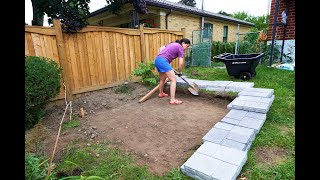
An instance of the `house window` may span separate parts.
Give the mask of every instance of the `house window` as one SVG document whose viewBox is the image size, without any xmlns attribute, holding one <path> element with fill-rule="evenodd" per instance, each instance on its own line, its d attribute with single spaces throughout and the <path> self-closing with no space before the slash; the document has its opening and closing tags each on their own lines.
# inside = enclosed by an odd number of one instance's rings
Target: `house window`
<svg viewBox="0 0 320 180">
<path fill-rule="evenodd" d="M 209 23 L 204 23 L 204 34 L 203 38 L 211 38 L 211 33 L 213 28 L 213 24 Z"/>
<path fill-rule="evenodd" d="M 223 42 L 227 42 L 228 32 L 228 26 L 224 26 L 223 29 Z"/>
<path fill-rule="evenodd" d="M 157 26 L 154 21 L 154 19 L 144 19 L 140 21 L 139 22 L 144 24 L 144 27 L 152 28 L 156 28 Z"/>
<path fill-rule="evenodd" d="M 103 20 L 100 20 L 98 23 L 99 26 L 103 26 Z"/>
</svg>

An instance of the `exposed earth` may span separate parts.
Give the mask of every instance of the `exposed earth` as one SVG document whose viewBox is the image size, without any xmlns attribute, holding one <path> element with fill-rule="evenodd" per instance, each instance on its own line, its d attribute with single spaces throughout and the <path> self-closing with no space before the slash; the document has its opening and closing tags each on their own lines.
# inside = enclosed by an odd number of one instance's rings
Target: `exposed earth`
<svg viewBox="0 0 320 180">
<path fill-rule="evenodd" d="M 80 126 L 63 130 L 60 135 L 55 157 L 54 161 L 59 161 L 69 143 L 77 139 L 81 141 L 94 143 L 104 141 L 110 142 L 110 145 L 121 149 L 124 153 L 131 154 L 134 158 L 135 162 L 140 165 L 145 164 L 151 172 L 162 176 L 172 168 L 180 167 L 202 143 L 202 137 L 219 121 L 228 113 L 227 105 L 233 100 L 222 97 L 218 98 L 214 95 L 202 94 L 198 96 L 194 96 L 187 90 L 181 87 L 177 89 L 176 97 L 184 103 L 180 105 L 169 105 L 170 97 L 158 98 L 156 93 L 146 101 L 141 104 L 137 101 L 151 90 L 137 83 L 130 83 L 126 86 L 124 85 L 120 86 L 86 93 L 76 96 L 72 103 L 72 113 L 80 122 Z M 65 108 L 65 104 L 63 100 L 59 103 L 51 104 L 47 109 L 43 124 L 45 130 L 43 154 L 50 157 L 54 146 L 59 127 Z M 80 116 L 80 110 L 81 106 L 85 110 L 86 114 L 82 119 Z M 169 86 L 165 86 L 165 92 L 169 94 Z M 64 120 L 69 121 L 69 110 Z M 26 139 L 30 135 L 30 131 L 26 131 Z"/>
</svg>

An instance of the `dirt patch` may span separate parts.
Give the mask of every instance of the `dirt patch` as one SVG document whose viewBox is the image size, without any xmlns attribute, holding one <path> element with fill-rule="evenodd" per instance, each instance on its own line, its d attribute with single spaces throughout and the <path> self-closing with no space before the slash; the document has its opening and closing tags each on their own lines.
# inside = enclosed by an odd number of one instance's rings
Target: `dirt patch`
<svg viewBox="0 0 320 180">
<path fill-rule="evenodd" d="M 278 127 L 280 131 L 283 135 L 287 135 L 293 132 L 293 128 L 286 126 L 280 126 Z"/>
<path fill-rule="evenodd" d="M 277 147 L 260 147 L 262 148 L 257 148 L 254 153 L 255 154 L 257 158 L 257 162 L 260 163 L 266 164 L 270 166 L 273 166 L 278 164 L 286 160 L 288 156 L 288 152 L 284 149 Z"/>
<path fill-rule="evenodd" d="M 59 144 L 55 158 L 57 162 L 64 152 L 68 143 L 77 139 L 80 142 L 90 141 L 93 143 L 99 141 L 106 141 L 110 142 L 112 146 L 117 147 L 128 154 L 132 154 L 138 165 L 146 164 L 151 172 L 162 175 L 169 171 L 172 167 L 180 167 L 202 143 L 202 137 L 219 121 L 228 113 L 227 105 L 231 102 L 228 99 L 214 98 L 213 95 L 207 95 L 193 96 L 187 90 L 180 88 L 177 89 L 176 97 L 184 102 L 180 105 L 169 105 L 169 97 L 162 98 L 158 98 L 156 93 L 149 99 L 141 104 L 137 101 L 150 91 L 149 89 L 136 83 L 129 83 L 126 93 L 121 94 L 117 94 L 122 87 L 115 87 L 83 94 L 74 99 L 72 106 L 73 108 L 73 114 L 77 115 L 82 125 L 77 127 L 65 130 L 61 135 L 59 139 Z M 51 154 L 62 116 L 64 111 L 65 106 L 63 103 L 59 105 L 52 105 L 48 107 L 46 117 L 42 120 L 46 130 L 46 134 L 44 142 L 44 151 L 46 155 Z M 84 118 L 79 118 L 80 110 L 80 106 L 84 108 L 87 114 Z M 165 92 L 169 93 L 169 86 L 166 86 Z M 84 143 L 77 143 L 78 146 L 87 145 Z"/>
</svg>

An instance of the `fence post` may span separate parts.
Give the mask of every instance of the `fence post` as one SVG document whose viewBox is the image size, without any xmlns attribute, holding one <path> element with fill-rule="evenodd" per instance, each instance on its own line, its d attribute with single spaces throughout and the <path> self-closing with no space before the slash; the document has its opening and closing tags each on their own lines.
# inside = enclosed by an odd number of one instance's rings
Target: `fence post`
<svg viewBox="0 0 320 180">
<path fill-rule="evenodd" d="M 141 24 L 140 25 L 140 40 L 141 54 L 141 58 L 142 62 L 143 62 L 147 61 L 145 59 L 145 43 L 143 26 L 145 25 Z"/>
<path fill-rule="evenodd" d="M 69 83 L 68 74 L 69 74 L 68 71 L 66 59 L 65 49 L 64 44 L 63 36 L 61 26 L 59 19 L 55 19 L 54 18 L 53 23 L 55 30 L 57 43 L 57 47 L 59 59 L 60 65 L 62 69 L 62 74 L 64 83 L 66 87 L 66 95 L 67 101 L 69 101 L 73 100 L 72 91 L 72 90 Z"/>
</svg>

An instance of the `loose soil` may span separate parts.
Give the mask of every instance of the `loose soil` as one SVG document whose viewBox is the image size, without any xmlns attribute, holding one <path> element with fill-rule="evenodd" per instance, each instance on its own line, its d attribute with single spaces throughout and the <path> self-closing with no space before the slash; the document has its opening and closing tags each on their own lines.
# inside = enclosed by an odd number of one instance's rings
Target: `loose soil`
<svg viewBox="0 0 320 180">
<path fill-rule="evenodd" d="M 257 162 L 259 163 L 266 164 L 270 166 L 274 166 L 286 160 L 288 157 L 289 156 L 287 151 L 286 150 L 279 147 L 260 147 L 262 148 L 257 148 L 254 153 L 257 158 Z"/>
<path fill-rule="evenodd" d="M 176 97 L 184 103 L 180 105 L 169 105 L 170 97 L 160 98 L 157 97 L 158 92 L 141 104 L 137 101 L 151 90 L 137 83 L 129 83 L 126 89 L 124 85 L 116 87 L 86 93 L 79 95 L 73 100 L 72 105 L 73 114 L 80 120 L 81 125 L 77 127 L 67 129 L 61 132 L 55 157 L 55 161 L 59 161 L 69 143 L 75 140 L 82 142 L 88 141 L 92 143 L 104 141 L 108 141 L 111 146 L 119 148 L 124 152 L 132 155 L 136 163 L 140 165 L 146 165 L 151 172 L 160 175 L 167 173 L 173 167 L 180 167 L 202 143 L 202 137 L 219 121 L 228 113 L 227 106 L 231 100 L 223 97 L 217 98 L 212 95 L 201 94 L 198 96 L 193 96 L 189 91 L 184 88 L 177 88 Z M 47 109 L 46 117 L 43 120 L 43 124 L 46 130 L 46 134 L 43 141 L 44 149 L 44 154 L 50 157 L 52 152 L 61 119 L 64 113 L 65 105 L 63 101 L 61 103 L 51 104 Z M 82 106 L 86 112 L 85 117 L 80 118 L 80 109 Z M 121 90 L 128 90 L 130 90 L 126 93 L 115 93 Z M 169 93 L 169 86 L 165 86 L 165 92 Z M 69 119 L 69 110 L 64 121 Z M 26 138 L 30 132 L 26 131 Z M 82 143 L 83 145 L 87 145 L 87 143 Z M 81 143 L 77 143 L 80 147 Z"/>
</svg>

